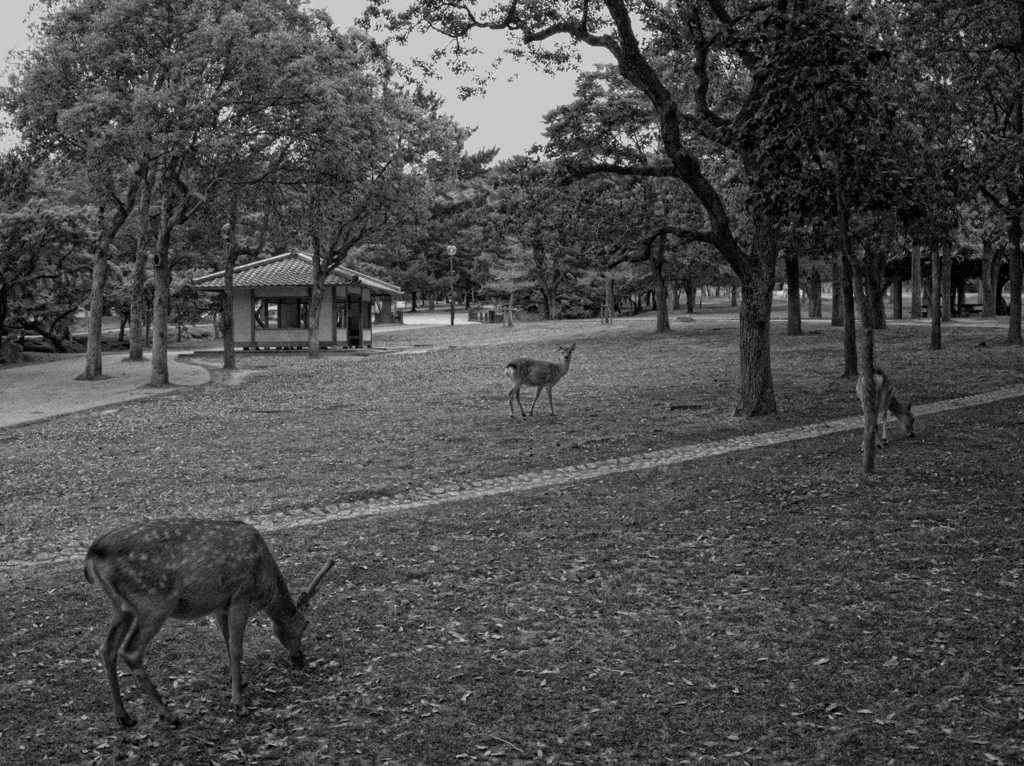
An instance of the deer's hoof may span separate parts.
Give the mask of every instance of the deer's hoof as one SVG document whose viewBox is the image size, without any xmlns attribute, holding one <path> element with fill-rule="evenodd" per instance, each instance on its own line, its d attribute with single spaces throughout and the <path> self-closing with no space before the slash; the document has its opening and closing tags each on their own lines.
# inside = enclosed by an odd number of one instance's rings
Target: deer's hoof
<svg viewBox="0 0 1024 766">
<path fill-rule="evenodd" d="M 181 724 L 181 720 L 178 715 L 170 711 L 160 712 L 160 718 L 168 725 L 175 728 L 179 727 Z"/>
<path fill-rule="evenodd" d="M 118 714 L 117 719 L 119 725 L 123 728 L 130 728 L 136 726 L 137 720 L 125 712 Z"/>
<path fill-rule="evenodd" d="M 245 704 L 240 702 L 235 704 L 235 713 L 237 717 L 248 717 L 249 713 L 248 709 Z"/>
</svg>

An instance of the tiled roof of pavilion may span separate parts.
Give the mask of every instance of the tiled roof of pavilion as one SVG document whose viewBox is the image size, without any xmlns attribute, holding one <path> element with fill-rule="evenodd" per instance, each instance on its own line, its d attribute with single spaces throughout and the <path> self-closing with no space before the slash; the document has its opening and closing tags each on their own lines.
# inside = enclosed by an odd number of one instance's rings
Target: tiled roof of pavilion
<svg viewBox="0 0 1024 766">
<path fill-rule="evenodd" d="M 313 285 L 312 256 L 303 252 L 291 251 L 235 267 L 233 283 L 235 288 L 279 287 L 301 287 Z M 397 285 L 339 265 L 325 279 L 325 285 L 361 284 L 369 288 L 372 294 L 402 294 L 402 289 Z M 197 288 L 205 290 L 224 290 L 224 270 L 193 279 Z"/>
</svg>

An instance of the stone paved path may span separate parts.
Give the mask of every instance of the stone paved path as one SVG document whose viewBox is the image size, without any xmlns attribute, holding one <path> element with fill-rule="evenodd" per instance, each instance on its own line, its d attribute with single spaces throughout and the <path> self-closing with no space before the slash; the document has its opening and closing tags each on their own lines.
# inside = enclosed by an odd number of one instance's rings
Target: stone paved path
<svg viewBox="0 0 1024 766">
<path fill-rule="evenodd" d="M 550 488 L 626 472 L 647 470 L 724 454 L 861 429 L 863 421 L 860 415 L 819 423 L 692 445 L 508 476 L 487 478 L 465 482 L 457 482 L 354 502 L 299 507 L 247 520 L 264 532 L 322 525 L 346 519 L 421 509 L 442 504 L 473 500 L 514 492 Z M 934 402 L 917 406 L 914 413 L 918 417 L 1010 399 L 1024 397 L 1024 383 L 960 398 Z M 67 564 L 80 561 L 85 552 L 77 555 L 41 555 L 32 559 L 0 562 L 0 573 L 39 566 Z M 67 540 L 60 547 L 67 551 L 83 544 L 81 539 Z"/>
</svg>

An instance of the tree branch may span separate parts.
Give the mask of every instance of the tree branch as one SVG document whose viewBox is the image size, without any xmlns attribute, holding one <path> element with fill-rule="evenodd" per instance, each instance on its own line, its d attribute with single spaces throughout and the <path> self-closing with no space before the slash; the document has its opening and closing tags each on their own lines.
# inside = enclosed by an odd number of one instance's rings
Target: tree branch
<svg viewBox="0 0 1024 766">
<path fill-rule="evenodd" d="M 681 244 L 687 244 L 695 242 L 702 242 L 714 246 L 717 241 L 716 236 L 713 232 L 707 231 L 698 231 L 687 229 L 673 225 L 663 225 L 650 230 L 646 233 L 643 240 L 648 247 L 656 238 L 666 235 L 673 235 L 679 240 Z"/>
<path fill-rule="evenodd" d="M 624 176 L 656 178 L 677 178 L 675 167 L 666 164 L 654 166 L 626 166 L 613 163 L 594 163 L 596 164 L 566 166 L 567 181 L 571 181 L 591 175 L 605 173 Z"/>
</svg>

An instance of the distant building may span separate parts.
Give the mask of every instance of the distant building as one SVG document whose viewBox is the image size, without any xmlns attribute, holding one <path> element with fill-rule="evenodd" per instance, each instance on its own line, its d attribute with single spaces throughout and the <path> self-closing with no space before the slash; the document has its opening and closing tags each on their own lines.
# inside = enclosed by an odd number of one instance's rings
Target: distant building
<svg viewBox="0 0 1024 766">
<path fill-rule="evenodd" d="M 235 344 L 247 348 L 298 347 L 308 344 L 309 303 L 313 282 L 312 256 L 302 252 L 289 252 L 236 267 L 233 271 L 234 304 L 224 310 L 232 310 Z M 372 347 L 372 328 L 374 317 L 379 321 L 395 322 L 394 299 L 403 292 L 399 286 L 344 267 L 337 267 L 326 278 L 319 320 L 319 341 L 322 346 Z M 225 270 L 194 279 L 196 289 L 223 293 L 225 288 Z"/>
</svg>

